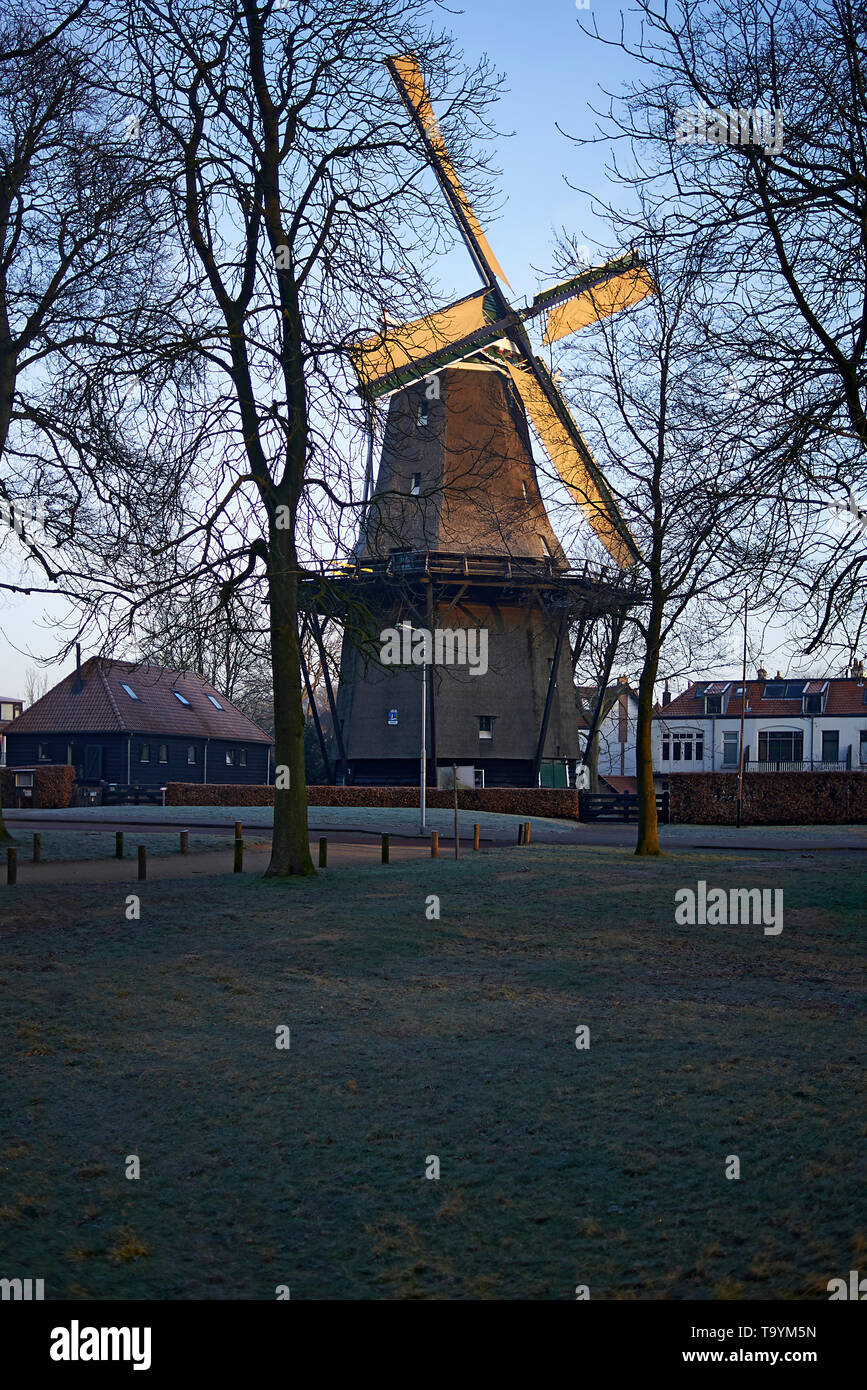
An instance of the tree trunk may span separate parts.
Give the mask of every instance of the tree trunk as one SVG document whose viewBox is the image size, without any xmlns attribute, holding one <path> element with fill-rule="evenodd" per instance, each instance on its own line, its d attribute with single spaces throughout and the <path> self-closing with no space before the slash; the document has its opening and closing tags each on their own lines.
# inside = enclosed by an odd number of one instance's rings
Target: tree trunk
<svg viewBox="0 0 867 1390">
<path fill-rule="evenodd" d="M 655 597 L 652 603 L 647 635 L 645 660 L 639 683 L 636 750 L 636 764 L 638 799 L 638 833 L 635 854 L 641 856 L 658 856 L 661 852 L 658 839 L 656 796 L 653 774 L 652 718 L 653 714 L 653 694 L 658 672 L 660 636 L 662 620 L 662 605 Z"/>
<path fill-rule="evenodd" d="M 315 874 L 309 849 L 304 746 L 305 723 L 302 704 L 297 609 L 298 567 L 291 530 L 277 528 L 273 514 L 270 521 L 268 575 L 269 579 L 271 651 L 273 678 L 276 781 L 274 799 L 274 821 L 271 857 L 265 877 Z M 280 788 L 281 772 L 286 767 L 289 771 L 289 786 Z"/>
</svg>

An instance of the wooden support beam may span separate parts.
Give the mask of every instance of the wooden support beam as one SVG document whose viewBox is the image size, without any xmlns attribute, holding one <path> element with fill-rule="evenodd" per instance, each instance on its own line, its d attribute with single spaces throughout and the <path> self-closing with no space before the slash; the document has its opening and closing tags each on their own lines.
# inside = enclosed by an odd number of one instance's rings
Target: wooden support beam
<svg viewBox="0 0 867 1390">
<path fill-rule="evenodd" d="M 322 634 L 316 613 L 311 610 L 308 615 L 308 621 L 313 633 L 322 664 L 323 677 L 325 684 L 340 760 L 345 778 L 348 771 L 348 765 L 341 727 L 338 720 L 336 704 Z"/>
<path fill-rule="evenodd" d="M 564 607 L 561 613 L 553 661 L 549 678 L 546 698 L 533 768 L 533 786 L 537 786 L 539 781 L 539 775 L 550 718 L 557 681 L 564 637 L 567 627 L 567 611 Z"/>
<path fill-rule="evenodd" d="M 306 620 L 302 620 L 301 632 L 299 636 L 299 655 L 303 679 L 323 759 L 325 764 L 328 781 L 331 786 L 335 783 L 334 773 L 327 749 L 307 665 L 304 655 L 303 644 L 303 638 L 306 627 Z"/>
</svg>

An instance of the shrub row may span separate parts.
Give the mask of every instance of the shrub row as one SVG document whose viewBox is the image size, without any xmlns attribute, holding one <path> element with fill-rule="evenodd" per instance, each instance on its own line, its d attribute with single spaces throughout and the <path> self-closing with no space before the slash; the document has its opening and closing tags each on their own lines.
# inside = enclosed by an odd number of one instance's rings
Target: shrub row
<svg viewBox="0 0 867 1390">
<path fill-rule="evenodd" d="M 33 798 L 28 804 L 40 809 L 62 809 L 71 805 L 75 779 L 73 767 L 65 765 L 47 765 L 35 768 Z M 15 788 L 14 769 L 4 768 L 0 770 L 0 803 L 4 807 L 14 807 L 17 803 L 17 794 Z"/>
<path fill-rule="evenodd" d="M 573 790 L 534 788 L 487 788 L 483 789 L 459 789 L 459 809 L 493 812 L 504 814 L 571 819 L 578 819 L 578 792 Z M 166 790 L 166 804 L 177 806 L 210 805 L 220 806 L 273 805 L 274 786 L 213 785 L 169 783 Z M 418 805 L 418 791 L 411 787 L 354 787 L 310 786 L 308 790 L 308 803 L 315 806 L 378 807 L 411 807 Z M 426 803 L 429 808 L 450 808 L 453 804 L 453 791 L 428 788 Z"/>
<path fill-rule="evenodd" d="M 744 773 L 742 823 L 753 825 L 788 824 L 846 824 L 867 822 L 867 773 L 782 772 L 778 773 Z M 736 823 L 737 775 L 728 773 L 672 774 L 669 778 L 671 821 L 682 824 L 732 824 Z"/>
</svg>

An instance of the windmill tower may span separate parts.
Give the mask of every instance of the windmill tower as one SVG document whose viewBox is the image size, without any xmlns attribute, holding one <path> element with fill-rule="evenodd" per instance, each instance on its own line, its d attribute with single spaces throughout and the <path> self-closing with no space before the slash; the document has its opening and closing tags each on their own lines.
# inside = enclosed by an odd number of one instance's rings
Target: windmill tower
<svg viewBox="0 0 867 1390">
<path fill-rule="evenodd" d="M 362 392 L 371 404 L 390 398 L 376 485 L 369 471 L 364 495 L 369 500 L 352 566 L 340 582 L 349 602 L 357 597 L 373 615 L 367 652 L 358 646 L 357 633 L 344 641 L 335 722 L 339 780 L 390 785 L 413 782 L 418 774 L 420 744 L 425 744 L 429 781 L 456 762 L 479 785 L 566 785 L 578 758 L 578 730 L 567 634 L 569 625 L 635 599 L 623 575 L 639 556 L 634 539 L 557 386 L 530 344 L 526 323 L 545 314 L 544 342 L 555 342 L 589 323 L 637 302 L 653 290 L 653 281 L 634 255 L 624 256 L 536 295 L 531 305 L 515 310 L 498 283 L 505 279 L 454 171 L 414 57 L 388 58 L 387 66 L 457 223 L 484 288 L 412 324 L 384 325 L 380 334 L 357 345 L 352 356 Z M 615 570 L 572 570 L 541 502 L 528 420 L 566 487 L 615 563 Z M 369 658 L 378 630 L 400 633 L 403 664 L 382 665 Z M 432 634 L 431 650 L 409 640 L 409 629 Z"/>
</svg>

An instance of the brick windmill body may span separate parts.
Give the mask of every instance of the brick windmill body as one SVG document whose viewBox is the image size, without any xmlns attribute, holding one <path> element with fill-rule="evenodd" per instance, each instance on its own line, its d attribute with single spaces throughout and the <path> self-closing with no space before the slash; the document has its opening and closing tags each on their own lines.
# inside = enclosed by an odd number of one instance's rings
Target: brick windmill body
<svg viewBox="0 0 867 1390">
<path fill-rule="evenodd" d="M 456 763 L 475 785 L 572 785 L 580 752 L 568 636 L 569 626 L 635 600 L 632 585 L 622 577 L 637 555 L 636 545 L 563 398 L 529 343 L 523 323 L 539 313 L 547 314 L 547 342 L 644 297 L 654 286 L 634 256 L 622 258 L 542 293 L 524 311 L 513 311 L 496 282 L 501 273 L 448 158 L 415 60 L 406 56 L 387 63 L 486 288 L 425 319 L 391 328 L 359 345 L 353 357 L 363 392 L 371 402 L 389 396 L 379 470 L 367 505 L 353 564 L 339 581 L 351 605 L 366 613 L 367 645 L 355 630 L 344 639 L 336 710 L 337 781 L 408 785 L 418 777 L 420 743 L 426 746 L 429 781 Z M 557 470 L 617 567 L 572 569 L 544 509 L 532 450 L 527 415 Z M 401 652 L 415 663 L 383 664 L 372 658 L 378 631 L 402 632 Z M 435 650 L 425 651 L 425 633 L 443 635 Z"/>
</svg>

